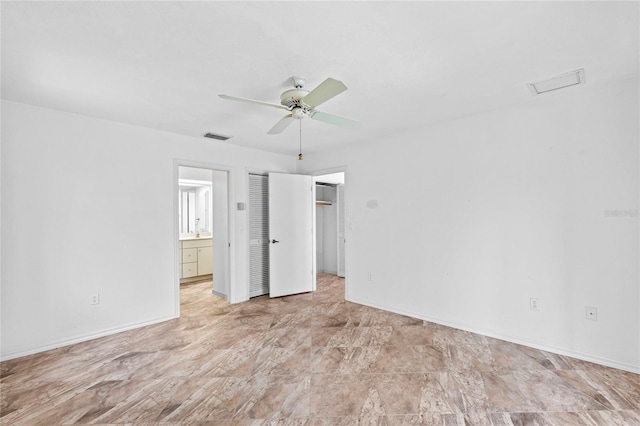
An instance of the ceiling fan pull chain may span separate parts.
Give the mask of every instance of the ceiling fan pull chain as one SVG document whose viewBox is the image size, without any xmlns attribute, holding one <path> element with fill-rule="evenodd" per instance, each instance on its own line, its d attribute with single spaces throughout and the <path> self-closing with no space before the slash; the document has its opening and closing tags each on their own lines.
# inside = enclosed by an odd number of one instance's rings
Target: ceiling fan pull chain
<svg viewBox="0 0 640 426">
<path fill-rule="evenodd" d="M 303 160 L 303 155 L 301 151 L 302 137 L 302 127 L 301 129 L 302 120 L 300 119 L 298 120 L 300 124 L 299 127 L 299 136 L 300 146 L 298 158 L 299 160 Z"/>
</svg>

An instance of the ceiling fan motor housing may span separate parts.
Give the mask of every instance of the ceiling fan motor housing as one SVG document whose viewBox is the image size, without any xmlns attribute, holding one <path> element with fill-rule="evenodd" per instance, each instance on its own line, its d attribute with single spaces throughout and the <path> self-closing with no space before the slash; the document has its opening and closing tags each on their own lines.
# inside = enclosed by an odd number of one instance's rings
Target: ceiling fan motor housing
<svg viewBox="0 0 640 426">
<path fill-rule="evenodd" d="M 303 89 L 294 88 L 296 89 L 291 89 L 284 92 L 281 96 L 281 104 L 289 108 L 296 107 L 301 107 L 302 105 L 301 100 L 310 92 Z"/>
</svg>

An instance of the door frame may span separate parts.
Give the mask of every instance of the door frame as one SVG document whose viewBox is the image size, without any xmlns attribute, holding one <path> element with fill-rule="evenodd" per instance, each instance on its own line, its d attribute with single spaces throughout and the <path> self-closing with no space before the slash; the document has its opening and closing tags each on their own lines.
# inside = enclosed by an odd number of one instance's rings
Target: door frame
<svg viewBox="0 0 640 426">
<path fill-rule="evenodd" d="M 176 317 L 180 317 L 180 288 L 179 265 L 178 261 L 179 257 L 179 212 L 179 167 L 189 167 L 215 171 L 227 172 L 227 186 L 228 218 L 227 222 L 229 243 L 228 260 L 226 266 L 228 273 L 229 287 L 228 302 L 232 303 L 236 296 L 235 281 L 235 255 L 232 246 L 235 241 L 235 217 L 233 208 L 235 200 L 235 184 L 233 172 L 233 167 L 227 165 L 174 158 L 173 163 L 173 188 L 172 192 L 173 196 L 173 238 L 172 240 L 174 252 L 174 308 Z"/>
</svg>

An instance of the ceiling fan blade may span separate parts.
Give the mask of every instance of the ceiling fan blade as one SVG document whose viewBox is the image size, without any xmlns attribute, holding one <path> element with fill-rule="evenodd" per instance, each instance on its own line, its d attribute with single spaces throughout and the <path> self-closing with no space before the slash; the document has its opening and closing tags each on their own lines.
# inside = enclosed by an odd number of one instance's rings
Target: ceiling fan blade
<svg viewBox="0 0 640 426">
<path fill-rule="evenodd" d="M 224 94 L 220 94 L 217 96 L 224 99 L 237 101 L 256 104 L 260 105 L 273 107 L 275 108 L 288 110 L 290 109 L 280 104 L 278 104 L 267 102 L 238 97 L 228 95 Z"/>
<path fill-rule="evenodd" d="M 310 113 L 310 117 L 313 119 L 332 124 L 345 127 L 356 127 L 360 125 L 360 123 L 356 121 L 343 117 L 335 115 L 317 111 Z"/>
<path fill-rule="evenodd" d="M 308 107 L 314 108 L 348 89 L 342 82 L 328 77 L 327 79 L 306 95 L 302 100 Z"/>
<path fill-rule="evenodd" d="M 279 134 L 283 132 L 294 120 L 296 120 L 297 119 L 293 118 L 292 114 L 289 114 L 284 117 L 275 124 L 267 133 L 268 134 Z"/>
</svg>

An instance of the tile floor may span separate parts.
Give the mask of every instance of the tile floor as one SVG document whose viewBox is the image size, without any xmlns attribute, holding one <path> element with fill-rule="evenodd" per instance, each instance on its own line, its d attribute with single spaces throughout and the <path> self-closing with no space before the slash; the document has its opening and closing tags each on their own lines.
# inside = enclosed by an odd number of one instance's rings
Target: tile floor
<svg viewBox="0 0 640 426">
<path fill-rule="evenodd" d="M 0 423 L 4 425 L 116 424 L 175 425 L 409 425 L 640 425 L 640 375 L 621 371 L 433 324 L 344 301 L 344 280 L 331 275 L 320 274 L 317 292 L 275 299 L 263 297 L 232 306 L 210 293 L 210 281 L 182 286 L 182 317 L 171 321 L 1 363 Z"/>
</svg>

